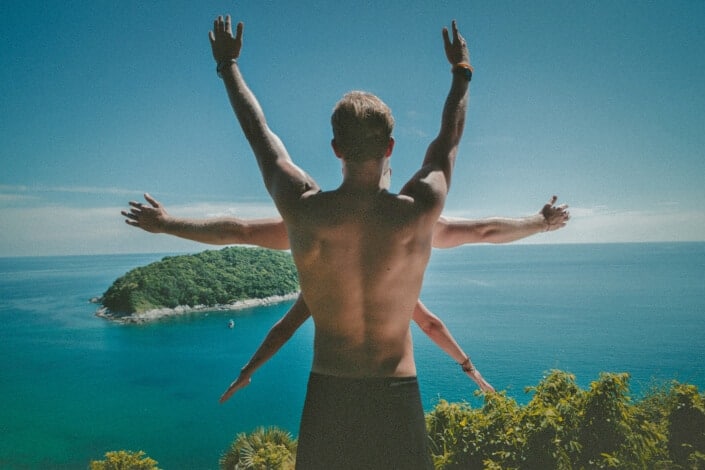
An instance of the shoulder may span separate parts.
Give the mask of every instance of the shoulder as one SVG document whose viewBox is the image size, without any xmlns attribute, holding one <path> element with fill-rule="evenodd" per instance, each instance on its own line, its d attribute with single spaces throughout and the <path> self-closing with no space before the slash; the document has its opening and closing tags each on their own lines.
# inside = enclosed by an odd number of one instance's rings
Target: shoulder
<svg viewBox="0 0 705 470">
<path fill-rule="evenodd" d="M 437 211 L 439 216 L 447 194 L 447 186 L 444 178 L 441 172 L 431 172 L 423 173 L 419 172 L 405 184 L 399 194 L 400 197 L 410 198 L 418 211 Z"/>
</svg>

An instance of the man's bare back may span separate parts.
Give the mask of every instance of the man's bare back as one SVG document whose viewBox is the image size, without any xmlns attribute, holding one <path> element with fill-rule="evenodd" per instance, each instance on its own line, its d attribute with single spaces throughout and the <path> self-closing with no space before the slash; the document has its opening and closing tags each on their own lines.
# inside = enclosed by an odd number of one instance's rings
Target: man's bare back
<svg viewBox="0 0 705 470">
<path fill-rule="evenodd" d="M 289 227 L 292 251 L 299 273 L 301 288 L 315 323 L 314 357 L 312 371 L 329 375 L 355 377 L 416 376 L 409 326 L 431 250 L 431 228 L 438 214 L 419 211 L 411 198 L 391 194 L 382 189 L 372 188 L 366 191 L 347 191 L 343 189 L 311 195 L 307 198 L 303 217 L 298 217 Z"/>
</svg>

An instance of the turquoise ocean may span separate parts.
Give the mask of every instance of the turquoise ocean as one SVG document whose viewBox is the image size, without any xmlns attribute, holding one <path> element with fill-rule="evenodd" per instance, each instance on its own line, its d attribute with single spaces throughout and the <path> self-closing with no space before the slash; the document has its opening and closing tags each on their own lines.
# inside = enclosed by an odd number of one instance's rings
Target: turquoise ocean
<svg viewBox="0 0 705 470">
<path fill-rule="evenodd" d="M 238 432 L 249 432 L 259 425 L 276 425 L 296 434 L 311 358 L 312 326 L 309 320 L 284 348 L 254 376 L 252 384 L 221 406 L 217 399 L 261 341 L 272 324 L 287 311 L 292 302 L 238 311 L 188 315 L 147 325 L 116 325 L 94 316 L 96 306 L 88 300 L 103 293 L 116 278 L 132 268 L 160 259 L 164 254 L 95 256 L 0 258 L 0 469 L 83 469 L 110 450 L 143 450 L 165 469 L 216 469 L 219 456 Z M 574 373 L 580 386 L 586 388 L 602 371 L 631 373 L 631 393 L 636 397 L 652 386 L 674 379 L 695 384 L 705 391 L 705 243 L 650 243 L 640 244 L 474 246 L 433 252 L 422 294 L 425 304 L 442 318 L 489 382 L 523 404 L 530 399 L 524 388 L 536 384 L 552 368 Z M 417 366 L 425 409 L 429 411 L 440 398 L 482 405 L 473 383 L 414 326 Z M 237 325 L 231 330 L 226 325 L 231 318 Z"/>
</svg>

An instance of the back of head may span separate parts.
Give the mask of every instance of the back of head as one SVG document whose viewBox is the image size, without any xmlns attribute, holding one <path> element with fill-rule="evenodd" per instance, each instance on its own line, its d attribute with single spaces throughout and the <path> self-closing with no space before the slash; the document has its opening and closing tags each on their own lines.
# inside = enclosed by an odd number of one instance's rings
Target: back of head
<svg viewBox="0 0 705 470">
<path fill-rule="evenodd" d="M 360 161 L 383 157 L 388 147 L 394 124 L 394 119 L 388 106 L 376 96 L 370 93 L 358 91 L 353 91 L 346 94 L 335 106 L 331 119 L 335 144 L 338 151 L 347 161 Z"/>
</svg>

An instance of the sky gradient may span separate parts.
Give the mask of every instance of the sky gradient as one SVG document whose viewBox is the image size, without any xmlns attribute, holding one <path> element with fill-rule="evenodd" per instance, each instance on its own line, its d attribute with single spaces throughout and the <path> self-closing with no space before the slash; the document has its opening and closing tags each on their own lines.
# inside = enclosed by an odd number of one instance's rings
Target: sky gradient
<svg viewBox="0 0 705 470">
<path fill-rule="evenodd" d="M 0 5 L 0 152 L 3 170 L 0 174 L 0 256 L 199 251 L 205 246 L 146 233 L 126 225 L 118 212 L 147 191 L 163 202 L 174 216 L 236 215 L 247 217 L 275 215 L 248 145 L 230 108 L 223 85 L 217 77 L 207 37 L 215 15 L 229 13 L 246 23 L 240 69 L 263 106 L 271 128 L 282 138 L 294 160 L 328 190 L 340 183 L 340 165 L 330 150 L 330 111 L 345 91 L 362 88 L 377 94 L 391 107 L 396 118 L 393 190 L 398 190 L 419 166 L 426 148 L 438 131 L 442 106 L 451 82 L 440 31 L 455 18 L 469 44 L 474 70 L 466 128 L 445 213 L 457 217 L 522 216 L 536 212 L 553 193 L 571 206 L 572 219 L 566 229 L 526 240 L 535 243 L 705 241 L 705 1 L 357 1 L 345 2 L 109 1 L 8 1 Z"/>
</svg>

